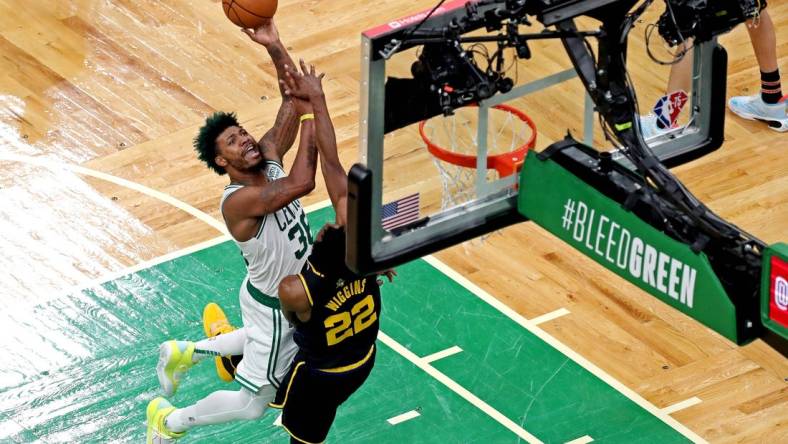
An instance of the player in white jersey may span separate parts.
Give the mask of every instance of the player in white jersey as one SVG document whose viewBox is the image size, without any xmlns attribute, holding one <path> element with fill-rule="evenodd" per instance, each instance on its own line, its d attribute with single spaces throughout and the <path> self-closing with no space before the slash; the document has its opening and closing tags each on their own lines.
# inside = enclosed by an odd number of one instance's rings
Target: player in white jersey
<svg viewBox="0 0 788 444">
<path fill-rule="evenodd" d="M 312 240 L 305 214 L 298 199 L 311 191 L 314 187 L 317 160 L 312 111 L 309 101 L 287 97 L 280 85 L 283 101 L 273 126 L 258 142 L 239 125 L 234 114 L 216 113 L 207 119 L 194 143 L 200 158 L 218 174 L 228 174 L 231 182 L 225 189 L 219 206 L 229 232 L 239 247 L 247 264 L 248 274 L 240 287 L 240 302 L 244 328 L 196 342 L 170 340 L 161 345 L 157 373 L 161 387 L 167 396 L 174 394 L 184 373 L 196 362 L 214 356 L 244 355 L 236 373 L 236 379 L 243 387 L 237 391 L 215 391 L 191 406 L 176 409 L 164 398 L 155 398 L 147 407 L 147 443 L 168 443 L 183 436 L 191 427 L 260 417 L 279 386 L 297 349 L 292 339 L 292 330 L 282 316 L 277 293 L 279 283 L 283 277 L 300 271 L 310 252 Z M 265 46 L 274 63 L 279 79 L 285 75 L 285 67 L 293 65 L 273 23 L 269 22 L 252 31 L 244 30 L 252 40 Z M 300 126 L 301 136 L 296 156 L 289 175 L 283 170 L 281 158 L 294 142 Z"/>
</svg>

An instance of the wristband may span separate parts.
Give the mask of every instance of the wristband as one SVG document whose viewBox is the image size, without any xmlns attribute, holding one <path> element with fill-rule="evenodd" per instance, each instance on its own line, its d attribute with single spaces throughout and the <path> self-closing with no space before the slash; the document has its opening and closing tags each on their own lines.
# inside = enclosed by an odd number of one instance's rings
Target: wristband
<svg viewBox="0 0 788 444">
<path fill-rule="evenodd" d="M 307 113 L 309 114 L 304 114 L 300 116 L 300 122 L 302 123 L 307 120 L 314 119 L 314 114 L 312 113 Z"/>
</svg>

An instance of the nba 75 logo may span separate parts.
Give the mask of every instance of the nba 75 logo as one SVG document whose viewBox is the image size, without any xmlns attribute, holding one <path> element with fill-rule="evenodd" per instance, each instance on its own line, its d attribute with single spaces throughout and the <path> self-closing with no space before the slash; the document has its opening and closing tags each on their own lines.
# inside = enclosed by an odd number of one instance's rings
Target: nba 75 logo
<svg viewBox="0 0 788 444">
<path fill-rule="evenodd" d="M 783 327 L 788 328 L 788 264 L 777 256 L 772 256 L 771 260 L 769 316 L 772 320 L 782 325 Z"/>
<path fill-rule="evenodd" d="M 653 109 L 655 115 L 656 115 L 661 128 L 673 128 L 677 127 L 677 123 L 678 117 L 683 107 L 689 98 L 686 92 L 682 90 L 677 90 L 659 99 Z"/>
</svg>

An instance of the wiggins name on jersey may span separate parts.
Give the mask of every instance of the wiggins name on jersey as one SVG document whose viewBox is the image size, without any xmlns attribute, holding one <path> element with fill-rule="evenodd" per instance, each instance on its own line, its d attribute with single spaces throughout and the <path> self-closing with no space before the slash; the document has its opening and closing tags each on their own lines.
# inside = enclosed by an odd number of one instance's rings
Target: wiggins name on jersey
<svg viewBox="0 0 788 444">
<path fill-rule="evenodd" d="M 299 276 L 306 291 L 311 307 L 311 318 L 305 323 L 297 322 L 294 339 L 300 349 L 299 358 L 305 360 L 312 368 L 327 369 L 337 369 L 354 364 L 369 356 L 378 334 L 381 305 L 380 289 L 375 275 L 367 276 L 346 276 L 342 278 L 321 273 L 321 264 L 312 263 L 310 258 Z"/>
</svg>

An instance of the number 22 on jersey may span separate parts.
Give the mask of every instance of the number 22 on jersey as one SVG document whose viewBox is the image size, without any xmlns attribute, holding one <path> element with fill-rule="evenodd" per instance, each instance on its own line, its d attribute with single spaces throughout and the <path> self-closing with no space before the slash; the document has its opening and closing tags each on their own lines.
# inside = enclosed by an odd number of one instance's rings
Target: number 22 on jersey
<svg viewBox="0 0 788 444">
<path fill-rule="evenodd" d="M 372 295 L 368 295 L 357 303 L 348 311 L 340 312 L 326 318 L 323 325 L 327 328 L 326 335 L 327 345 L 331 346 L 335 345 L 352 336 L 362 331 L 374 323 L 377 319 L 374 301 Z"/>
</svg>

